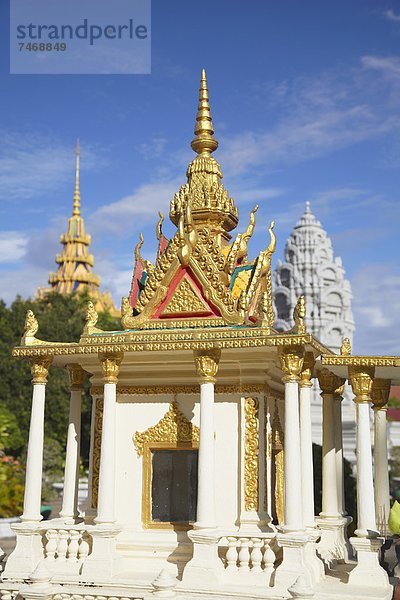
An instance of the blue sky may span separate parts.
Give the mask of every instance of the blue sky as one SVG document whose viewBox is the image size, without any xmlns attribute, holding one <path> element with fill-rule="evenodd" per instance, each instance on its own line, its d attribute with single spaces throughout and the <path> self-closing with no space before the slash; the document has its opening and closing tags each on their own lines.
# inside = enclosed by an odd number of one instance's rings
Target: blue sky
<svg viewBox="0 0 400 600">
<path fill-rule="evenodd" d="M 103 288 L 112 291 L 117 305 L 129 289 L 133 260 L 132 255 L 140 230 L 145 234 L 144 255 L 151 259 L 155 248 L 154 230 L 158 209 L 167 214 L 171 196 L 185 180 L 185 169 L 190 159 L 200 71 L 204 65 L 207 71 L 213 117 L 220 148 L 215 155 L 222 165 L 225 185 L 238 204 L 243 226 L 253 205 L 258 202 L 257 229 L 251 248 L 254 255 L 266 245 L 268 222 L 275 218 L 278 243 L 276 258 L 281 257 L 287 236 L 304 209 L 306 199 L 331 236 L 336 255 L 340 255 L 353 288 L 356 325 L 355 350 L 361 352 L 398 353 L 398 333 L 400 326 L 399 200 L 400 178 L 400 1 L 350 0 L 345 2 L 282 0 L 204 0 L 200 2 L 152 0 L 152 75 L 76 76 L 9 75 L 8 1 L 0 0 L 0 270 L 0 296 L 10 303 L 17 293 L 31 297 L 38 286 L 46 284 L 72 206 L 75 139 L 81 138 L 81 183 L 83 210 Z"/>
</svg>

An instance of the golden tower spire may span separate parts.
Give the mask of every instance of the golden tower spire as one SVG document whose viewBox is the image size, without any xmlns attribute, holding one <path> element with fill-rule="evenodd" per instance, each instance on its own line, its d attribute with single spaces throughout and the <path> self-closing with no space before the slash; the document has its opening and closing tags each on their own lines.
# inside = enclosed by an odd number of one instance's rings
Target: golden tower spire
<svg viewBox="0 0 400 600">
<path fill-rule="evenodd" d="M 80 204 L 81 200 L 80 195 L 80 148 L 79 137 L 76 143 L 76 153 L 75 176 L 75 188 L 73 202 L 73 216 L 80 216 Z"/>
<path fill-rule="evenodd" d="M 50 288 L 38 288 L 37 297 L 44 298 L 50 291 L 65 295 L 87 291 L 97 310 L 101 311 L 108 310 L 114 315 L 118 314 L 109 292 L 100 293 L 100 277 L 93 272 L 94 258 L 89 249 L 91 242 L 91 236 L 86 233 L 84 220 L 81 214 L 80 175 L 80 146 L 78 138 L 76 145 L 75 156 L 75 185 L 72 216 L 68 220 L 68 229 L 60 238 L 63 247 L 62 252 L 56 255 L 57 271 L 50 274 L 48 280 Z"/>
<path fill-rule="evenodd" d="M 192 149 L 199 154 L 209 154 L 218 148 L 218 141 L 213 137 L 214 131 L 209 101 L 206 72 L 203 68 L 200 83 L 198 109 L 196 117 L 195 130 L 194 128 L 195 138 L 192 140 L 191 145 Z"/>
</svg>

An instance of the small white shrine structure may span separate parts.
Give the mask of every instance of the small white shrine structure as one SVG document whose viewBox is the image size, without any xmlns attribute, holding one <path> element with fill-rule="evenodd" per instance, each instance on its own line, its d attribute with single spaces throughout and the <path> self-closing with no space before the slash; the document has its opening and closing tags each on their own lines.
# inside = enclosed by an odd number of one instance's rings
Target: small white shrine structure
<svg viewBox="0 0 400 600">
<path fill-rule="evenodd" d="M 249 226 L 232 241 L 230 232 L 238 226 L 238 210 L 222 183 L 221 167 L 211 154 L 217 149 L 210 112 L 206 77 L 203 71 L 193 145 L 196 155 L 187 168 L 187 181 L 171 200 L 170 217 L 178 229 L 170 241 L 162 233 L 161 220 L 157 228 L 158 250 L 155 265 L 141 258 L 139 242 L 130 296 L 122 301 L 121 330 L 104 332 L 96 327 L 97 313 L 89 302 L 85 327 L 79 343 L 41 342 L 35 316 L 28 311 L 22 344 L 14 350 L 14 355 L 31 361 L 33 391 L 23 516 L 15 526 L 17 545 L 7 561 L 0 582 L 1 600 L 13 600 L 16 596 L 29 600 L 136 600 L 156 597 L 214 599 L 242 598 L 391 599 L 393 588 L 379 561 L 389 507 L 389 498 L 385 409 L 391 381 L 400 383 L 400 357 L 353 357 L 347 340 L 336 355 L 307 332 L 304 297 L 299 298 L 294 311 L 294 327 L 280 334 L 274 328 L 270 260 L 276 244 L 271 222 L 268 246 L 252 261 L 246 248 L 255 226 L 255 210 L 251 213 Z M 66 438 L 66 458 L 62 509 L 58 518 L 42 523 L 40 514 L 46 384 L 49 368 L 67 369 L 71 381 L 70 417 Z M 354 391 L 357 416 L 357 473 L 358 519 L 356 533 L 349 541 L 346 536 L 347 517 L 343 494 L 341 393 L 346 378 Z M 93 401 L 90 462 L 89 506 L 84 519 L 78 518 L 77 499 L 82 385 L 89 376 Z M 313 375 L 318 377 L 323 397 L 323 505 L 321 515 L 314 514 L 310 405 Z M 375 464 L 373 473 L 369 419 L 372 401 L 375 415 Z"/>
</svg>

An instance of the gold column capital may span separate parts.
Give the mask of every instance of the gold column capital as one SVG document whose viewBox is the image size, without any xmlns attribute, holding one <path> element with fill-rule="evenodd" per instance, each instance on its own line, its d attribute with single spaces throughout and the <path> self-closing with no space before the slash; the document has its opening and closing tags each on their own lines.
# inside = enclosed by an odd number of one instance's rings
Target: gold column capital
<svg viewBox="0 0 400 600">
<path fill-rule="evenodd" d="M 279 350 L 279 356 L 282 370 L 284 374 L 282 380 L 284 383 L 295 382 L 299 381 L 304 362 L 304 346 L 288 346 Z"/>
<path fill-rule="evenodd" d="M 119 370 L 120 364 L 123 358 L 123 353 L 112 353 L 110 354 L 99 354 L 99 358 L 101 362 L 102 368 L 103 379 L 105 383 L 117 383 L 118 381 Z"/>
<path fill-rule="evenodd" d="M 34 384 L 46 384 L 49 370 L 50 366 L 52 362 L 52 357 L 39 357 L 37 358 L 32 358 L 30 362 L 31 366 L 32 382 Z"/>
<path fill-rule="evenodd" d="M 367 403 L 371 401 L 371 396 L 373 380 L 375 371 L 375 367 L 361 366 L 362 367 L 350 365 L 348 368 L 349 381 L 351 385 L 353 392 L 355 395 L 354 401 L 357 403 Z"/>
<path fill-rule="evenodd" d="M 70 386 L 70 390 L 83 390 L 83 387 L 86 375 L 86 371 L 78 364 L 74 363 L 72 364 L 68 364 L 66 368 L 68 373 Z"/>
<path fill-rule="evenodd" d="M 328 395 L 341 395 L 345 381 L 346 380 L 336 375 L 328 369 L 324 368 L 319 371 L 317 375 L 319 383 L 321 390 L 321 395 L 327 394 Z"/>
<path fill-rule="evenodd" d="M 390 392 L 391 386 L 391 380 L 387 379 L 377 378 L 373 380 L 371 395 L 371 399 L 374 406 L 372 407 L 375 409 L 384 409 L 389 399 Z"/>
<path fill-rule="evenodd" d="M 194 350 L 194 358 L 197 374 L 201 383 L 215 383 L 221 354 L 221 350 L 218 347 L 213 349 L 203 350 Z"/>
<path fill-rule="evenodd" d="M 314 367 L 315 363 L 315 359 L 312 352 L 306 352 L 304 356 L 304 360 L 302 369 L 300 375 L 300 379 L 299 383 L 300 387 L 312 387 L 313 385 L 311 381 L 313 374 Z"/>
</svg>

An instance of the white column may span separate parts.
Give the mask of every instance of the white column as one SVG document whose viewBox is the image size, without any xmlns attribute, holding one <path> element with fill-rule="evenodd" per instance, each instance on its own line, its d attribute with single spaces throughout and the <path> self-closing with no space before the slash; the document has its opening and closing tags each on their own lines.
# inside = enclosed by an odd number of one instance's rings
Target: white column
<svg viewBox="0 0 400 600">
<path fill-rule="evenodd" d="M 383 538 L 379 538 L 376 528 L 372 457 L 371 449 L 369 403 L 371 398 L 372 385 L 375 368 L 363 366 L 349 366 L 349 380 L 355 395 L 357 424 L 357 501 L 358 527 L 355 533 L 357 537 L 352 537 L 350 541 L 357 555 L 357 565 L 351 572 L 349 576 L 349 584 L 390 589 L 388 575 L 379 563 L 379 552 L 383 542 Z"/>
<path fill-rule="evenodd" d="M 209 350 L 196 352 L 194 356 L 197 372 L 200 379 L 200 428 L 198 462 L 198 484 L 197 511 L 195 529 L 211 529 L 216 527 L 215 500 L 215 478 L 214 415 L 214 387 L 220 355 L 220 351 Z"/>
<path fill-rule="evenodd" d="M 343 457 L 343 443 L 342 420 L 342 401 L 343 399 L 340 388 L 334 396 L 334 407 L 333 412 L 334 420 L 335 440 L 336 462 L 336 471 L 337 493 L 338 511 L 343 517 L 347 514 L 345 507 L 344 484 Z"/>
<path fill-rule="evenodd" d="M 290 346 L 282 349 L 279 354 L 285 389 L 284 438 L 284 524 L 279 529 L 283 532 L 277 535 L 277 542 L 282 548 L 283 558 L 275 573 L 275 586 L 282 586 L 287 589 L 296 581 L 299 576 L 303 577 L 307 585 L 312 585 L 321 578 L 321 573 L 316 564 L 317 560 L 313 536 L 305 530 L 303 518 L 302 495 L 302 452 L 300 434 L 299 407 L 299 382 L 304 360 L 304 348 L 300 346 Z"/>
<path fill-rule="evenodd" d="M 388 522 L 390 507 L 389 469 L 388 460 L 387 433 L 387 404 L 390 392 L 391 381 L 382 379 L 374 379 L 371 395 L 374 404 L 373 408 L 374 412 L 374 478 L 376 521 L 378 530 L 384 535 L 388 536 Z"/>
<path fill-rule="evenodd" d="M 314 359 L 312 353 L 306 353 L 304 364 L 299 383 L 300 387 L 300 428 L 301 450 L 302 497 L 303 509 L 303 522 L 306 527 L 315 527 L 314 502 L 314 476 L 313 463 L 312 440 L 311 415 L 311 398 L 313 385 L 311 381 Z"/>
<path fill-rule="evenodd" d="M 39 522 L 42 519 L 40 510 L 41 506 L 41 498 L 43 463 L 44 421 L 45 399 L 45 392 L 49 367 L 51 363 L 51 359 L 46 358 L 32 359 L 31 366 L 33 389 L 32 404 L 28 445 L 25 482 L 24 505 L 23 515 L 21 517 L 21 521 Z"/>
<path fill-rule="evenodd" d="M 347 560 L 349 556 L 349 548 L 345 530 L 349 520 L 344 518 L 341 511 L 342 505 L 342 486 L 339 480 L 342 476 L 342 462 L 341 419 L 340 402 L 337 398 L 345 381 L 325 368 L 319 371 L 318 376 L 323 402 L 323 446 L 322 469 L 322 511 L 317 519 L 317 523 L 321 531 L 321 538 L 318 544 L 318 551 L 328 568 L 332 568 L 333 564 Z M 336 408 L 339 403 L 339 412 Z"/>
<path fill-rule="evenodd" d="M 97 524 L 115 524 L 115 465 L 116 443 L 116 431 L 115 427 L 116 419 L 116 388 L 121 358 L 114 356 L 105 356 L 101 358 L 104 381 L 104 402 L 100 458 L 99 481 L 97 515 L 94 521 Z"/>
<path fill-rule="evenodd" d="M 356 395 L 356 415 L 357 423 L 356 444 L 357 466 L 357 497 L 358 519 L 358 527 L 355 533 L 359 537 L 377 537 L 376 526 L 373 477 L 372 460 L 370 428 L 370 409 L 368 401 L 359 399 Z"/>
<path fill-rule="evenodd" d="M 68 370 L 70 381 L 70 403 L 69 420 L 67 434 L 66 456 L 65 460 L 64 483 L 62 509 L 59 515 L 68 523 L 73 523 L 78 516 L 78 497 L 80 454 L 81 420 L 81 402 L 85 372 L 78 364 L 68 365 Z"/>
<path fill-rule="evenodd" d="M 337 473 L 336 461 L 336 457 L 334 405 L 334 395 L 336 387 L 341 384 L 342 380 L 340 380 L 332 373 L 326 369 L 322 369 L 318 374 L 319 383 L 323 400 L 323 439 L 322 462 L 322 508 L 321 517 L 331 517 L 335 518 L 339 517 L 338 504 Z"/>
<path fill-rule="evenodd" d="M 390 509 L 389 471 L 388 462 L 387 437 L 387 418 L 386 420 L 387 406 L 383 407 L 374 407 L 374 436 L 375 440 L 374 445 L 375 487 L 376 520 L 379 531 L 385 535 L 387 534 L 387 525 Z"/>
<path fill-rule="evenodd" d="M 288 532 L 300 531 L 304 530 L 302 502 L 301 492 L 302 488 L 302 469 L 299 415 L 299 376 L 303 363 L 303 352 L 282 352 L 280 356 L 282 369 L 284 373 L 282 380 L 285 386 L 284 442 L 284 523 L 283 530 Z"/>
<path fill-rule="evenodd" d="M 187 585 L 196 589 L 203 586 L 218 585 L 222 580 L 224 573 L 224 566 L 218 554 L 218 543 L 220 535 L 217 529 L 215 494 L 214 401 L 214 385 L 221 353 L 219 349 L 194 351 L 194 358 L 196 369 L 200 382 L 200 425 L 198 465 L 197 517 L 194 529 L 188 532 L 188 536 L 193 545 L 193 557 L 186 565 L 183 572 L 182 581 Z"/>
</svg>

